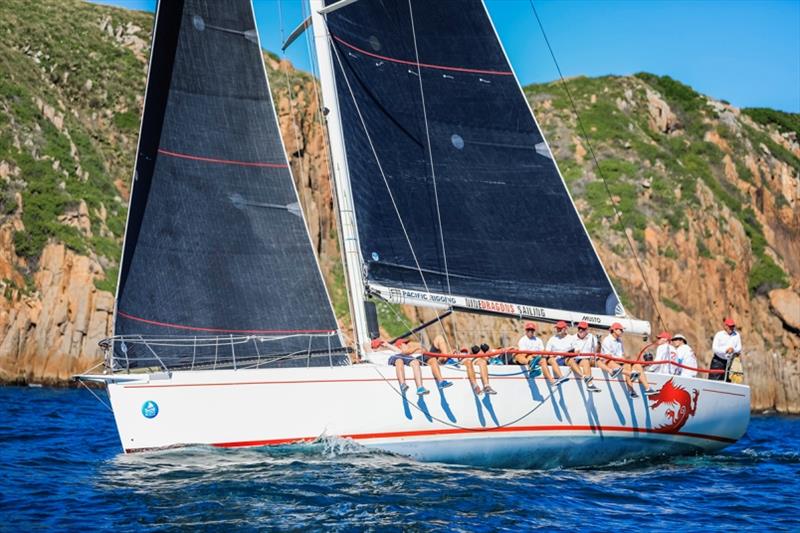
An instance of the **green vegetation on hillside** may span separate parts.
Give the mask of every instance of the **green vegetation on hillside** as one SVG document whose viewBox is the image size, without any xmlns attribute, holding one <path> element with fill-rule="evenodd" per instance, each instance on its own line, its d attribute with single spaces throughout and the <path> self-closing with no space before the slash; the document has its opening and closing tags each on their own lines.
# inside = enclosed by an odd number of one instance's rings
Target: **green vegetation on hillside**
<svg viewBox="0 0 800 533">
<path fill-rule="evenodd" d="M 743 108 L 742 112 L 749 116 L 757 123 L 767 126 L 774 125 L 780 132 L 794 132 L 800 140 L 800 114 L 796 113 L 790 113 L 768 108 Z"/>
<path fill-rule="evenodd" d="M 13 235 L 17 254 L 27 259 L 27 279 L 37 267 L 37 261 L 47 242 L 60 241 L 76 252 L 96 256 L 107 272 L 95 285 L 104 290 L 114 290 L 126 213 L 125 191 L 131 175 L 139 122 L 152 15 L 71 0 L 34 2 L 7 0 L 0 4 L 0 156 L 12 173 L 0 182 L 0 223 L 17 214 L 17 196 L 21 197 L 23 229 Z M 658 225 L 669 233 L 690 230 L 689 212 L 700 209 L 703 189 L 709 189 L 717 206 L 725 206 L 741 223 L 749 239 L 753 258 L 724 258 L 735 265 L 752 264 L 748 284 L 753 295 L 789 282 L 769 246 L 760 220 L 765 220 L 746 187 L 739 187 L 730 176 L 731 162 L 739 179 L 754 187 L 770 188 L 779 207 L 787 202 L 774 185 L 763 181 L 744 154 L 769 154 L 797 170 L 800 160 L 775 132 L 800 134 L 800 115 L 759 108 L 742 110 L 754 122 L 725 122 L 719 117 L 727 111 L 688 86 L 667 76 L 639 73 L 632 77 L 571 78 L 567 82 L 600 168 L 595 168 L 589 154 L 576 155 L 580 127 L 561 82 L 525 86 L 526 96 L 548 104 L 536 110 L 551 141 L 568 187 L 588 207 L 582 214 L 590 233 L 600 242 L 609 242 L 622 254 L 628 253 L 617 238 L 627 229 L 642 246 L 647 225 Z M 276 106 L 308 86 L 310 75 L 293 69 L 273 69 L 279 57 L 268 52 L 268 70 Z M 667 103 L 676 120 L 666 132 L 650 125 L 648 100 L 654 92 Z M 340 264 L 327 273 L 329 290 L 338 317 L 349 313 Z M 395 307 L 379 303 L 380 321 L 391 335 L 406 330 Z M 703 235 L 694 242 L 699 257 L 713 258 L 715 236 Z M 74 216 L 83 201 L 87 205 L 89 230 L 64 223 L 65 218 Z M 296 116 L 307 112 L 311 97 L 294 100 L 291 107 Z M 667 259 L 678 260 L 674 247 L 661 253 Z M 129 44 L 139 38 L 144 48 Z"/>
<path fill-rule="evenodd" d="M 700 207 L 697 185 L 702 182 L 712 193 L 717 203 L 726 207 L 741 222 L 750 241 L 754 260 L 749 276 L 750 291 L 754 294 L 787 284 L 787 277 L 770 255 L 763 229 L 755 214 L 751 199 L 732 183 L 726 173 L 725 152 L 712 139 L 715 132 L 730 149 L 728 154 L 740 179 L 755 185 L 753 173 L 745 163 L 744 154 L 763 145 L 775 157 L 796 168 L 800 168 L 800 158 L 771 138 L 766 131 L 745 125 L 737 133 L 719 119 L 718 112 L 705 97 L 686 85 L 667 76 L 639 73 L 633 78 L 610 76 L 595 78 L 576 77 L 566 81 L 587 136 L 599 161 L 598 169 L 586 155 L 580 164 L 574 159 L 575 145 L 560 150 L 555 141 L 559 165 L 574 196 L 586 202 L 588 209 L 582 214 L 588 230 L 599 241 L 607 240 L 609 232 L 629 231 L 641 243 L 647 224 L 657 224 L 673 232 L 688 229 L 687 212 Z M 548 116 L 544 129 L 565 126 L 579 134 L 579 125 L 561 81 L 527 86 L 524 93 L 533 101 L 549 100 L 550 105 L 538 111 Z M 770 110 L 744 110 L 759 124 L 773 125 L 781 131 L 796 131 L 799 116 Z M 671 132 L 656 131 L 648 119 L 650 94 L 663 99 L 675 117 Z M 707 235 L 696 240 L 697 255 L 706 258 L 714 257 Z M 785 200 L 779 191 L 774 191 L 779 205 Z M 664 257 L 677 258 L 674 250 L 667 250 Z"/>
<path fill-rule="evenodd" d="M 102 24 L 134 33 L 137 26 L 145 37 L 149 34 L 150 15 L 88 4 L 72 0 L 61 2 L 28 2 L 9 0 L 0 4 L 0 69 L 4 74 L 0 81 L 0 117 L 3 127 L 0 137 L 0 158 L 18 173 L 18 178 L 3 183 L 2 216 L 9 216 L 16 208 L 14 194 L 21 194 L 23 229 L 13 234 L 17 254 L 28 259 L 29 269 L 35 269 L 43 247 L 51 240 L 59 241 L 81 254 L 95 254 L 113 264 L 117 262 L 126 213 L 125 203 L 114 185 L 115 180 L 127 181 L 133 156 L 131 148 L 138 125 L 138 102 L 144 86 L 144 61 L 101 28 Z M 77 212 L 81 200 L 87 204 L 90 230 L 84 232 L 58 219 Z"/>
</svg>

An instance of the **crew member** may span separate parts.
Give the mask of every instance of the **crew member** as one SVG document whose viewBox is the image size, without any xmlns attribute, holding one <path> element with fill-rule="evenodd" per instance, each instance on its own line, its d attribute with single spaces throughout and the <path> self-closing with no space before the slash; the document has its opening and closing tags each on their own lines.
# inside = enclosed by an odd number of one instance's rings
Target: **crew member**
<svg viewBox="0 0 800 533">
<path fill-rule="evenodd" d="M 532 322 L 527 322 L 524 327 L 525 331 L 524 335 L 518 340 L 518 349 L 522 351 L 544 351 L 544 344 L 540 338 L 536 335 L 536 324 Z M 514 358 L 514 362 L 521 365 L 528 365 L 530 377 L 536 377 L 542 374 L 546 369 L 546 364 L 541 355 L 523 354 L 516 354 Z"/>
<path fill-rule="evenodd" d="M 452 386 L 452 382 L 443 379 L 440 368 L 440 364 L 445 364 L 449 358 L 446 355 L 441 357 L 434 355 L 426 355 L 424 354 L 420 356 L 423 362 L 430 367 L 438 388 L 443 389 Z M 437 335 L 434 339 L 432 345 L 428 351 L 431 354 L 447 354 L 452 353 L 446 340 L 442 335 Z M 420 344 L 420 352 L 422 352 Z"/>
<path fill-rule="evenodd" d="M 691 367 L 691 369 L 673 365 L 672 374 L 687 377 L 696 377 L 697 371 L 693 369 L 697 368 L 697 361 L 693 350 L 688 344 L 686 337 L 681 334 L 676 334 L 670 339 L 675 350 L 675 361 L 680 364 Z"/>
<path fill-rule="evenodd" d="M 487 395 L 493 395 L 497 393 L 489 384 L 488 362 L 486 357 L 475 357 L 477 358 L 464 359 L 463 361 L 467 372 L 468 378 L 472 386 L 473 392 L 477 395 L 483 393 Z M 481 378 L 483 389 L 477 384 L 476 375 L 473 364 L 478 366 Z M 471 348 L 472 353 L 476 355 L 482 350 L 476 345 Z M 469 353 L 469 350 L 465 347 L 460 351 L 463 353 Z"/>
<path fill-rule="evenodd" d="M 728 381 L 727 372 L 730 363 L 734 357 L 740 355 L 742 348 L 742 343 L 740 334 L 736 330 L 736 325 L 734 320 L 730 317 L 723 320 L 723 329 L 715 334 L 712 345 L 713 357 L 711 363 L 710 368 L 714 370 L 724 370 L 726 373 L 709 374 L 709 379 L 714 380 L 724 380 Z"/>
<path fill-rule="evenodd" d="M 589 332 L 589 326 L 587 322 L 583 321 L 578 323 L 577 328 L 577 333 L 570 337 L 571 343 L 569 351 L 586 354 L 592 353 L 596 353 L 598 348 L 598 341 L 596 336 Z M 582 379 L 587 388 L 591 392 L 600 392 L 600 390 L 593 382 L 593 378 L 591 368 L 591 362 L 593 358 L 590 356 L 576 356 L 567 358 L 567 363 L 569 367 L 575 375 Z"/>
<path fill-rule="evenodd" d="M 407 364 L 412 368 L 413 376 L 417 389 L 417 394 L 421 396 L 430 393 L 423 385 L 420 366 L 420 362 L 413 354 L 415 351 L 415 347 L 410 345 L 405 339 L 398 339 L 393 345 L 382 339 L 378 338 L 371 341 L 371 349 L 376 350 L 383 348 L 394 352 L 388 361 L 389 366 L 394 366 L 401 393 L 405 394 L 409 387 L 406 382 L 405 377 L 405 365 Z"/>
<path fill-rule="evenodd" d="M 657 336 L 657 347 L 653 363 L 657 363 L 661 362 L 662 364 L 653 365 L 652 370 L 654 372 L 664 374 L 673 374 L 673 369 L 669 362 L 675 360 L 675 348 L 669 343 L 673 337 L 669 332 L 663 331 Z"/>
<path fill-rule="evenodd" d="M 558 321 L 555 325 L 556 333 L 548 340 L 545 350 L 549 352 L 565 353 L 572 350 L 572 340 L 567 334 L 567 330 L 568 324 L 564 321 Z M 559 363 L 565 359 L 571 359 L 571 357 L 566 358 L 554 355 L 545 355 L 546 365 L 542 370 L 547 371 L 547 364 L 552 370 L 555 380 L 545 372 L 545 377 L 550 384 L 558 386 L 570 380 L 568 377 L 562 375 L 560 368 Z"/>
<path fill-rule="evenodd" d="M 629 393 L 632 398 L 636 398 L 639 396 L 633 386 L 633 382 L 638 381 L 643 385 L 645 394 L 649 396 L 658 392 L 650 386 L 641 364 L 637 363 L 633 364 L 625 362 L 622 366 L 615 361 L 606 361 L 598 359 L 598 367 L 610 373 L 611 378 L 616 378 L 622 373 Z M 613 323 L 610 328 L 610 333 L 603 340 L 601 347 L 602 353 L 607 354 L 615 358 L 620 359 L 624 359 L 624 349 L 622 341 L 623 327 L 620 323 Z"/>
<path fill-rule="evenodd" d="M 609 330 L 609 334 L 601 341 L 601 353 L 616 358 L 620 359 L 624 358 L 624 349 L 622 340 L 623 326 L 619 323 L 613 323 Z M 617 362 L 602 358 L 598 358 L 596 362 L 598 368 L 610 374 L 610 378 L 616 378 L 623 372 L 623 367 Z"/>
</svg>

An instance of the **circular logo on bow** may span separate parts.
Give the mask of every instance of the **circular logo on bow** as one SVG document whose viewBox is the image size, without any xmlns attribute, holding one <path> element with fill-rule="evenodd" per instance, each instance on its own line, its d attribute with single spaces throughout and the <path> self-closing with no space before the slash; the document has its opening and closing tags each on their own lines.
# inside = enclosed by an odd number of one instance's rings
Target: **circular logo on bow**
<svg viewBox="0 0 800 533">
<path fill-rule="evenodd" d="M 153 401 L 148 400 L 143 404 L 141 409 L 142 415 L 146 418 L 151 419 L 157 416 L 159 409 L 158 405 Z"/>
</svg>

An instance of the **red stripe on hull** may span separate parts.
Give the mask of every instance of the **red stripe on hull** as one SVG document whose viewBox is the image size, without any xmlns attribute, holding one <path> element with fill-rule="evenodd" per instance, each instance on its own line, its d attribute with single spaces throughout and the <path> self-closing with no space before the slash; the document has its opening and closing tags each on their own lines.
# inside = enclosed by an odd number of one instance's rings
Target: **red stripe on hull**
<svg viewBox="0 0 800 533">
<path fill-rule="evenodd" d="M 595 433 L 599 431 L 637 433 L 690 437 L 726 443 L 735 443 L 736 439 L 712 435 L 685 432 L 665 433 L 645 428 L 635 428 L 623 426 L 515 426 L 513 427 L 487 428 L 447 429 L 387 432 L 342 435 L 341 437 L 356 440 L 365 440 L 391 438 L 414 437 L 493 432 L 509 433 L 557 431 L 585 431 Z M 273 439 L 268 440 L 215 443 L 211 446 L 223 448 L 248 447 L 287 444 L 291 443 L 312 442 L 317 437 L 302 437 L 298 438 Z"/>
</svg>

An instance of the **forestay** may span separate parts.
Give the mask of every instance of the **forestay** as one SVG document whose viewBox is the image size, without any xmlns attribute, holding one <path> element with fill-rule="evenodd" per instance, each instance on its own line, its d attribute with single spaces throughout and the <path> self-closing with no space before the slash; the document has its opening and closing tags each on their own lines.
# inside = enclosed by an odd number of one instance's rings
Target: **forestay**
<svg viewBox="0 0 800 533">
<path fill-rule="evenodd" d="M 128 367 L 172 366 L 208 363 L 224 366 L 232 361 L 278 354 L 324 352 L 320 357 L 282 358 L 280 366 L 344 363 L 337 326 L 309 238 L 282 144 L 265 73 L 250 0 L 160 2 L 154 29 L 154 41 L 117 297 L 115 335 L 158 339 L 157 343 L 114 342 L 114 356 Z M 196 343 L 184 340 L 194 337 L 214 336 Z M 181 342 L 168 342 L 172 336 L 184 338 Z M 340 351 L 332 360 L 327 350 Z M 156 355 L 150 347 L 163 346 Z"/>
<path fill-rule="evenodd" d="M 457 300 L 483 299 L 574 313 L 610 316 L 624 315 L 613 287 L 591 243 L 505 55 L 483 5 L 479 0 L 359 1 L 326 15 L 361 250 L 368 285 L 384 295 L 390 289 L 461 297 Z"/>
</svg>

